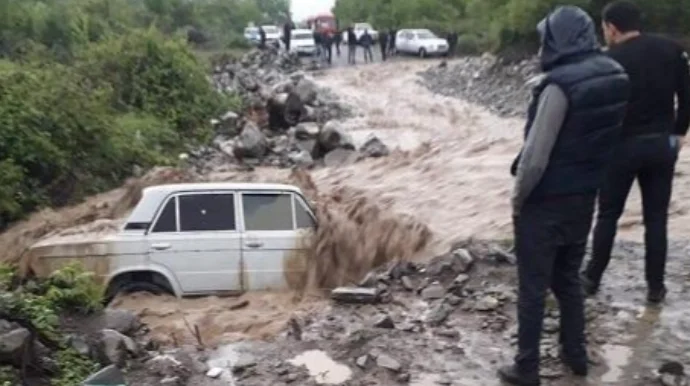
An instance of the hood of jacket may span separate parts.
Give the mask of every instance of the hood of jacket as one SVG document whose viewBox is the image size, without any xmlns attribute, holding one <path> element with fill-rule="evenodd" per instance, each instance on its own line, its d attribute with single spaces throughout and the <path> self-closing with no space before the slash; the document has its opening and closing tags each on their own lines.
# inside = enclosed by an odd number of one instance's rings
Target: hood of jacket
<svg viewBox="0 0 690 386">
<path fill-rule="evenodd" d="M 538 23 L 537 28 L 541 39 L 540 58 L 541 66 L 544 71 L 548 71 L 567 59 L 600 51 L 600 45 L 598 41 L 593 20 L 584 10 L 575 6 L 560 6 Z"/>
</svg>

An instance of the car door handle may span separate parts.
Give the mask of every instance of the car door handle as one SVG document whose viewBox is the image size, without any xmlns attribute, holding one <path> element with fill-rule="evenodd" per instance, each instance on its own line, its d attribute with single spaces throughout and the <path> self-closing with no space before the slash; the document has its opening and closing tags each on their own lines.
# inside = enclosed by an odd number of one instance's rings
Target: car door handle
<svg viewBox="0 0 690 386">
<path fill-rule="evenodd" d="M 151 245 L 151 248 L 155 250 L 166 250 L 170 248 L 171 248 L 171 244 L 167 243 L 155 243 Z"/>
<path fill-rule="evenodd" d="M 259 248 L 263 246 L 263 243 L 261 242 L 256 241 L 254 242 L 249 242 L 245 243 L 245 246 L 249 248 Z"/>
</svg>

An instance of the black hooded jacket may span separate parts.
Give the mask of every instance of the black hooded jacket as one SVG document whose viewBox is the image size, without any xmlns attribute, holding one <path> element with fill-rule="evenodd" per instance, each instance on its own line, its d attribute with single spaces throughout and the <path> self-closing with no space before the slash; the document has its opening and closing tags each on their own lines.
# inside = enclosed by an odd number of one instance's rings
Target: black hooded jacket
<svg viewBox="0 0 690 386">
<path fill-rule="evenodd" d="M 591 193 L 596 193 L 604 176 L 603 171 L 611 159 L 613 146 L 619 141 L 629 93 L 629 81 L 624 69 L 616 62 L 601 52 L 592 19 L 580 8 L 572 6 L 561 6 L 539 23 L 538 28 L 542 41 L 540 56 L 540 64 L 546 75 L 533 92 L 533 97 L 528 110 L 528 119 L 525 131 L 526 136 L 535 117 L 541 92 L 549 85 L 556 84 L 568 98 L 568 112 L 550 156 L 549 163 L 539 183 L 530 195 L 530 200 L 546 196 Z M 517 161 L 511 170 L 515 174 Z"/>
</svg>

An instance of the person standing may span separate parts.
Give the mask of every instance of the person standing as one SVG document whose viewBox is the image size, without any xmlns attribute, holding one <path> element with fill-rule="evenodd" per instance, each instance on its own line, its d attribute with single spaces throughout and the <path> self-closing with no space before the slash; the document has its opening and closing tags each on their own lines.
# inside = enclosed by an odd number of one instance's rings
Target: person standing
<svg viewBox="0 0 690 386">
<path fill-rule="evenodd" d="M 395 29 L 391 29 L 389 35 L 389 46 L 388 48 L 389 56 L 394 56 L 396 53 L 396 38 L 397 32 Z"/>
<path fill-rule="evenodd" d="M 583 276 L 583 283 L 586 294 L 593 295 L 598 291 L 603 274 L 609 263 L 618 221 L 623 212 L 626 200 L 634 180 L 637 179 L 641 191 L 645 232 L 645 276 L 648 288 L 647 299 L 649 303 L 661 303 L 666 295 L 664 278 L 667 255 L 667 221 L 675 164 L 690 123 L 690 73 L 687 54 L 680 45 L 669 39 L 640 32 L 641 13 L 638 7 L 629 1 L 616 1 L 607 5 L 602 12 L 602 23 L 606 42 L 610 46 L 608 54 L 625 68 L 631 80 L 631 96 L 623 127 L 624 140 L 617 146 L 615 161 L 611 166 L 606 181 L 599 194 L 597 223 L 593 234 L 592 255 Z M 677 112 L 674 106 L 676 97 L 678 104 Z"/>
<path fill-rule="evenodd" d="M 389 37 L 387 33 L 385 31 L 381 31 L 379 34 L 378 38 L 380 46 L 382 59 L 384 61 L 388 60 L 387 59 L 387 54 Z"/>
<path fill-rule="evenodd" d="M 342 35 L 343 31 L 336 29 L 334 33 L 333 39 L 333 43 L 335 47 L 337 57 L 340 57 L 341 54 L 340 47 L 342 43 Z"/>
<path fill-rule="evenodd" d="M 291 20 L 288 19 L 284 25 L 283 28 L 283 40 L 285 45 L 286 51 L 290 51 L 291 36 L 291 32 L 293 28 L 293 24 L 292 24 Z"/>
<path fill-rule="evenodd" d="M 348 56 L 348 64 L 356 64 L 356 56 L 357 38 L 355 33 L 353 27 L 349 26 L 347 30 L 347 34 Z"/>
<path fill-rule="evenodd" d="M 373 37 L 369 34 L 368 30 L 364 30 L 360 40 L 360 45 L 361 43 L 364 53 L 364 57 L 365 63 L 373 62 L 372 46 L 374 43 Z"/>
<path fill-rule="evenodd" d="M 260 25 L 258 29 L 259 35 L 259 48 L 261 49 L 265 49 L 266 47 L 266 34 L 264 29 L 263 29 Z"/>
<path fill-rule="evenodd" d="M 334 40 L 334 37 L 333 32 L 328 31 L 330 32 L 324 32 L 322 35 L 322 43 L 326 61 L 330 66 L 332 63 L 332 48 Z"/>
<path fill-rule="evenodd" d="M 448 40 L 449 48 L 448 53 L 450 57 L 455 56 L 458 40 L 458 33 L 454 31 L 451 31 L 448 35 L 447 42 Z"/>
<path fill-rule="evenodd" d="M 541 37 L 540 64 L 545 74 L 533 91 L 528 111 L 524 146 L 511 167 L 511 173 L 516 177 L 512 200 L 512 205 L 519 286 L 518 303 L 518 351 L 513 364 L 499 369 L 498 374 L 503 381 L 517 385 L 539 385 L 540 341 L 542 331 L 546 291 L 551 289 L 559 303 L 561 358 L 576 375 L 584 376 L 588 373 L 585 340 L 584 302 L 579 273 L 584 256 L 594 210 L 596 194 L 604 176 L 603 168 L 611 161 L 613 147 L 619 140 L 629 92 L 629 81 L 622 66 L 603 54 L 599 46 L 593 21 L 585 11 L 576 6 L 560 6 L 538 24 L 537 29 Z"/>
<path fill-rule="evenodd" d="M 312 32 L 315 46 L 315 50 L 314 54 L 315 58 L 319 63 L 323 61 L 323 36 L 321 32 L 316 29 L 316 27 L 315 27 Z"/>
</svg>

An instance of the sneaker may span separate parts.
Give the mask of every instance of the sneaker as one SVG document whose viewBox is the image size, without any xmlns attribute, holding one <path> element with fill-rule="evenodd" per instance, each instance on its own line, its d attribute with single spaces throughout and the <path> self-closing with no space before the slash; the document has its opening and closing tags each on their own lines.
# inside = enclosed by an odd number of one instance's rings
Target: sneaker
<svg viewBox="0 0 690 386">
<path fill-rule="evenodd" d="M 667 292 L 666 288 L 663 286 L 659 289 L 649 289 L 647 295 L 647 299 L 648 303 L 654 304 L 658 304 L 662 303 L 665 299 Z"/>
<path fill-rule="evenodd" d="M 512 385 L 523 386 L 540 386 L 540 378 L 538 373 L 524 373 L 515 365 L 507 366 L 501 367 L 498 371 L 499 378 L 504 382 Z"/>
<path fill-rule="evenodd" d="M 562 362 L 567 365 L 576 376 L 586 377 L 588 374 L 588 360 L 585 358 L 581 360 L 575 360 L 569 357 L 565 352 L 561 346 L 560 353 L 560 357 Z"/>
<path fill-rule="evenodd" d="M 595 295 L 598 292 L 599 288 L 599 283 L 589 279 L 586 274 L 582 274 L 581 277 L 581 281 L 584 293 L 587 297 Z"/>
</svg>

